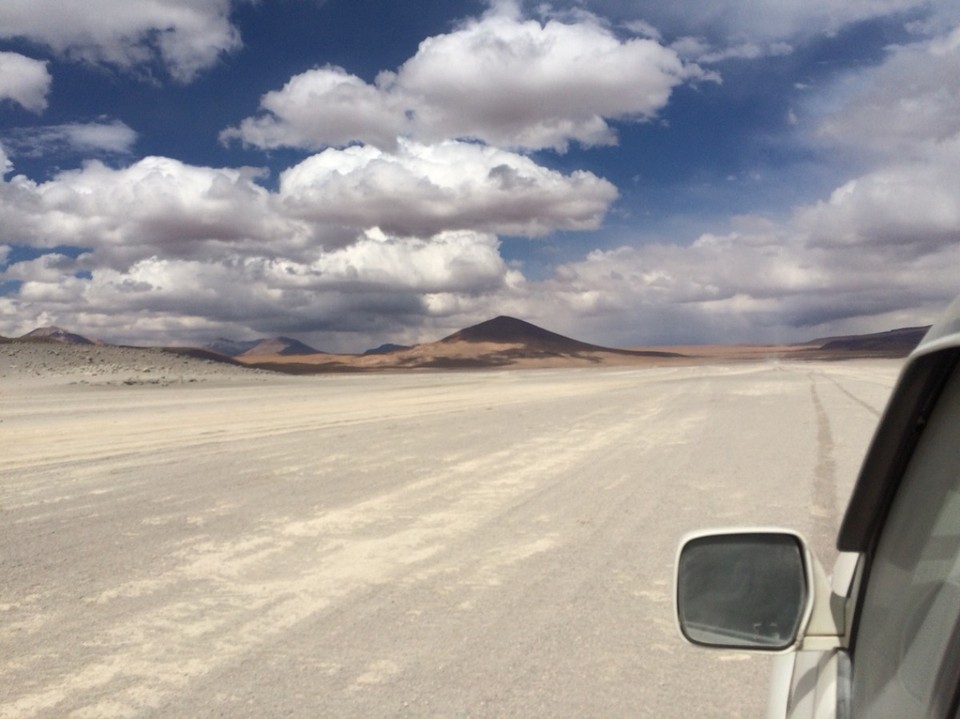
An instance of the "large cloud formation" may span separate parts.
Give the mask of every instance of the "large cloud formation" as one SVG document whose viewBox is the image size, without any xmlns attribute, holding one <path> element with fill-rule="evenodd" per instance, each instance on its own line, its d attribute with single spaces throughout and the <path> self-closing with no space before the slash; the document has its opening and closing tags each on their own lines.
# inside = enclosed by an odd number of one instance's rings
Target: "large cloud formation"
<svg viewBox="0 0 960 719">
<path fill-rule="evenodd" d="M 738 228 L 724 235 L 704 235 L 688 246 L 657 244 L 593 252 L 581 261 L 565 264 L 538 290 L 565 307 L 563 324 L 586 326 L 591 337 L 608 337 L 630 344 L 642 336 L 660 342 L 798 341 L 824 335 L 883 330 L 929 323 L 958 290 L 956 269 L 960 264 L 960 238 L 907 252 L 898 244 L 882 247 L 868 239 L 851 246 L 823 246 L 812 240 L 803 226 L 806 213 L 814 211 L 831 224 L 843 224 L 844 207 L 828 208 L 801 208 L 795 221 L 781 226 L 757 217 L 739 218 Z M 847 227 L 852 234 L 865 235 L 853 220 Z"/>
<path fill-rule="evenodd" d="M 711 77 L 680 57 L 753 61 L 813 32 L 917 6 L 912 0 L 867 0 L 842 6 L 818 0 L 761 17 L 756 4 L 691 6 L 690 31 L 722 28 L 723 44 L 695 37 L 667 48 L 651 27 L 634 23 L 631 35 L 581 11 L 534 20 L 523 18 L 513 3 L 499 3 L 485 15 L 423 42 L 414 57 L 370 83 L 339 67 L 314 68 L 263 97 L 261 113 L 224 132 L 223 138 L 262 148 L 293 147 L 312 153 L 281 173 L 275 190 L 252 168 L 197 167 L 169 157 L 146 157 L 117 168 L 94 160 L 40 183 L 18 174 L 0 147 L 0 282 L 10 289 L 0 299 L 1 334 L 17 334 L 49 321 L 115 340 L 204 341 L 215 334 L 291 333 L 319 343 L 325 349 L 362 349 L 365 342 L 419 341 L 506 312 L 597 342 L 797 340 L 836 332 L 878 330 L 928 322 L 957 290 L 960 261 L 960 106 L 960 30 L 927 20 L 929 38 L 890 48 L 884 61 L 810 90 L 809 106 L 799 109 L 791 140 L 826 162 L 851 162 L 842 181 L 779 218 L 742 216 L 699 236 L 588 251 L 535 281 L 503 258 L 498 234 L 540 238 L 556 231 L 599 229 L 619 193 L 610 182 L 590 172 L 552 170 L 537 160 L 574 142 L 586 146 L 614 143 L 616 123 L 656 118 L 678 85 Z M 211 58 L 165 50 L 135 21 L 119 19 L 96 31 L 97 49 L 43 27 L 20 31 L 72 56 L 129 67 L 158 54 L 180 81 L 191 78 Z M 169 43 L 207 26 L 221 52 L 235 45 L 221 2 L 207 2 L 170 31 Z M 135 138 L 126 126 L 101 122 L 91 136 L 129 151 Z M 35 82 L 33 95 L 7 98 L 39 112 L 47 90 Z M 42 254 L 16 259 L 22 245 Z M 50 141 L 71 136 L 64 125 Z M 679 23 L 669 8 L 659 14 Z"/>
<path fill-rule="evenodd" d="M 690 245 L 657 244 L 592 252 L 582 260 L 561 266 L 545 288 L 567 306 L 566 316 L 592 316 L 597 335 L 631 337 L 638 327 L 665 340 L 755 338 L 796 340 L 816 334 L 874 330 L 929 323 L 960 289 L 960 187 L 955 180 L 960 172 L 960 136 L 955 91 L 960 50 L 960 28 L 942 36 L 891 49 L 885 61 L 823 90 L 832 108 L 807 134 L 814 145 L 868 167 L 835 189 L 820 201 L 796 207 L 788 220 L 776 223 L 761 217 L 737 217 L 731 230 L 701 236 Z"/>
<path fill-rule="evenodd" d="M 400 135 L 429 143 L 451 138 L 465 138 L 513 149 L 565 148 L 572 140 L 588 146 L 613 144 L 616 137 L 607 120 L 642 120 L 654 117 L 667 103 L 673 88 L 684 82 L 708 77 L 695 65 L 683 64 L 676 52 L 649 38 L 620 39 L 591 15 L 583 15 L 578 22 L 523 20 L 512 5 L 500 4 L 481 19 L 471 20 L 453 32 L 424 39 L 415 55 L 394 72 L 383 72 L 372 85 L 338 67 L 315 68 L 291 79 L 282 89 L 265 94 L 260 104 L 264 113 L 222 133 L 223 140 L 237 139 L 260 148 L 343 146 L 356 141 L 390 149 Z"/>
<path fill-rule="evenodd" d="M 229 22 L 230 0 L 85 0 L 81 2 L 64 2 L 60 0 L 5 0 L 0 5 L 0 38 L 25 38 L 49 48 L 56 54 L 82 61 L 128 69 L 145 68 L 158 60 L 175 80 L 182 82 L 192 81 L 198 73 L 214 64 L 222 53 L 236 50 L 241 44 L 239 33 Z"/>
<path fill-rule="evenodd" d="M 203 333 L 234 331 L 335 331 L 360 326 L 370 335 L 396 318 L 392 329 L 431 314 L 455 313 L 481 296 L 495 295 L 519 280 L 499 255 L 498 231 L 535 235 L 557 229 L 595 226 L 617 194 L 612 185 L 586 172 L 565 175 L 539 167 L 528 158 L 482 146 L 453 142 L 431 147 L 402 144 L 403 152 L 388 155 L 369 147 L 326 151 L 288 170 L 275 193 L 261 187 L 256 170 L 191 166 L 170 158 L 148 157 L 117 170 L 95 160 L 40 184 L 18 174 L 0 183 L 0 224 L 4 241 L 48 250 L 42 257 L 8 265 L 0 280 L 20 283 L 17 295 L 0 297 L 0 306 L 17 324 L 4 330 L 16 335 L 50 319 L 101 336 L 130 341 L 143 337 L 201 341 Z M 63 252 L 64 246 L 84 248 L 77 257 Z"/>
<path fill-rule="evenodd" d="M 305 326 L 331 333 L 360 333 L 373 339 L 378 330 L 395 332 L 399 317 L 414 321 L 435 308 L 458 302 L 457 298 L 498 292 L 516 279 L 503 262 L 494 236 L 470 232 L 448 232 L 426 239 L 394 238 L 374 230 L 363 233 L 352 245 L 328 251 L 316 247 L 299 258 L 222 254 L 217 258 L 162 258 L 154 255 L 128 263 L 120 269 L 97 267 L 86 280 L 81 274 L 91 266 L 91 256 L 83 255 L 75 259 L 56 253 L 13 265 L 5 277 L 23 282 L 17 302 L 21 308 L 36 307 L 35 321 L 50 317 L 67 318 L 90 331 L 120 339 L 144 337 L 205 343 L 216 333 L 235 331 L 240 334 L 303 331 Z M 327 349 L 336 349 L 335 338 L 327 337 Z M 0 308 L 9 307 L 12 300 L 0 297 Z"/>
<path fill-rule="evenodd" d="M 80 169 L 61 172 L 49 182 L 37 183 L 20 174 L 0 184 L 0 217 L 8 241 L 27 241 L 34 246 L 78 245 L 98 250 L 102 257 L 140 258 L 152 254 L 177 257 L 209 252 L 209 246 L 260 253 L 291 252 L 307 243 L 322 246 L 341 245 L 344 227 L 352 240 L 361 231 L 376 226 L 394 234 L 423 237 L 458 228 L 536 236 L 559 228 L 574 229 L 596 227 L 617 191 L 611 184 L 585 171 L 566 175 L 542 168 L 525 157 L 490 148 L 453 142 L 431 147 L 404 144 L 400 154 L 385 154 L 372 148 L 332 149 L 310 158 L 283 173 L 278 193 L 272 193 L 257 184 L 257 170 L 195 167 L 170 158 L 148 157 L 118 170 L 93 160 Z"/>
</svg>

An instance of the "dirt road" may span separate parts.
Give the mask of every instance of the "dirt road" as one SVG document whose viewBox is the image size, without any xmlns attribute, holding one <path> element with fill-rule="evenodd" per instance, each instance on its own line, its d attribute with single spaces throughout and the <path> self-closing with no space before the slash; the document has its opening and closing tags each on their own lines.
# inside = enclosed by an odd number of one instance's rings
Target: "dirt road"
<svg viewBox="0 0 960 719">
<path fill-rule="evenodd" d="M 0 717 L 615 717 L 761 717 L 767 687 L 767 659 L 687 649 L 672 628 L 671 573 L 678 537 L 693 528 L 744 523 L 783 524 L 802 530 L 825 552 L 900 363 L 763 364 L 671 368 L 293 377 L 185 385 L 112 386 L 53 384 L 3 393 L 0 411 Z"/>
</svg>

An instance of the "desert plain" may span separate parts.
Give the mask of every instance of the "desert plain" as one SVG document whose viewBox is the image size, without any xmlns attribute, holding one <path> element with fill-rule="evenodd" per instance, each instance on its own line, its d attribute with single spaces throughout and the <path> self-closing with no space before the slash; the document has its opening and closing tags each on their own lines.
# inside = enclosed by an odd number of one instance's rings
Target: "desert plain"
<svg viewBox="0 0 960 719">
<path fill-rule="evenodd" d="M 732 525 L 782 525 L 802 531 L 830 568 L 835 534 L 862 457 L 903 360 L 794 361 L 763 358 L 604 366 L 291 376 L 136 349 L 0 346 L 0 717 L 763 717 L 770 665 L 769 658 L 687 648 L 674 627 L 671 592 L 676 543 L 690 529 Z"/>
</svg>

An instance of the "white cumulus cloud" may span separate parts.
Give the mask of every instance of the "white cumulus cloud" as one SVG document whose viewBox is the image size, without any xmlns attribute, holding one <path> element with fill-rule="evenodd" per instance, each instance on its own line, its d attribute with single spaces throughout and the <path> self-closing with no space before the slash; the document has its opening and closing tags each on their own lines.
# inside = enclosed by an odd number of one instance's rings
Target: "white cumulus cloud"
<svg viewBox="0 0 960 719">
<path fill-rule="evenodd" d="M 47 97 L 50 91 L 52 78 L 44 61 L 36 60 L 14 52 L 0 52 L 0 101 L 7 100 L 13 102 L 34 113 L 41 113 L 47 108 Z"/>
<path fill-rule="evenodd" d="M 494 235 L 469 231 L 448 231 L 426 238 L 399 238 L 390 236 L 377 229 L 364 232 L 352 245 L 321 252 L 310 261 L 298 262 L 280 259 L 264 263 L 262 276 L 274 287 L 286 289 L 315 290 L 337 290 L 350 293 L 366 291 L 414 292 L 418 294 L 489 292 L 500 288 L 509 272 L 499 253 L 499 243 Z"/>
<path fill-rule="evenodd" d="M 193 80 L 198 73 L 214 64 L 222 53 L 236 50 L 241 44 L 239 33 L 229 20 L 230 0 L 86 0 L 82 2 L 57 0 L 5 0 L 0 5 L 0 37 L 24 38 L 48 47 L 56 54 L 83 61 L 129 69 L 144 68 L 159 60 L 175 80 L 186 82 Z"/>
<path fill-rule="evenodd" d="M 223 132 L 222 138 L 266 148 L 285 146 L 313 149 L 359 142 L 390 149 L 398 134 L 428 143 L 452 138 L 471 139 L 511 149 L 565 148 L 572 141 L 587 145 L 610 145 L 617 140 L 608 120 L 642 121 L 656 116 L 666 105 L 673 88 L 685 82 L 708 77 L 695 65 L 684 64 L 675 51 L 647 38 L 621 39 L 590 14 L 581 14 L 576 22 L 523 20 L 505 6 L 497 6 L 482 18 L 468 21 L 452 32 L 424 39 L 415 55 L 394 72 L 383 72 L 372 85 L 336 67 L 315 68 L 291 79 L 282 89 L 263 95 L 261 114 Z"/>
<path fill-rule="evenodd" d="M 695 66 L 685 66 L 673 51 L 647 38 L 621 40 L 590 16 L 578 22 L 520 20 L 505 14 L 492 13 L 449 34 L 423 40 L 417 53 L 400 68 L 392 83 L 420 102 L 412 110 L 419 130 L 426 138 L 473 137 L 498 145 L 531 148 L 563 146 L 572 139 L 586 145 L 611 144 L 615 138 L 605 119 L 649 119 L 665 106 L 674 87 L 701 74 Z"/>
<path fill-rule="evenodd" d="M 296 217 L 337 223 L 360 228 L 374 226 L 402 235 L 432 235 L 447 229 L 471 229 L 504 234 L 538 236 L 556 229 L 587 229 L 597 227 L 608 207 L 618 196 L 614 185 L 588 172 L 580 171 L 567 175 L 541 167 L 525 156 L 481 145 L 449 141 L 430 146 L 402 141 L 396 153 L 386 153 L 369 146 L 325 150 L 282 173 L 279 194 L 286 210 Z"/>
<path fill-rule="evenodd" d="M 926 160 L 891 164 L 851 180 L 835 190 L 829 198 L 797 212 L 797 222 L 818 246 L 844 246 L 870 248 L 874 254 L 883 245 L 885 253 L 897 253 L 907 258 L 938 251 L 952 245 L 960 245 L 960 192 L 955 179 L 960 171 L 960 136 L 953 142 L 940 148 L 939 154 Z"/>
<path fill-rule="evenodd" d="M 890 48 L 884 61 L 876 67 L 859 70 L 853 77 L 846 75 L 828 91 L 828 103 L 840 106 L 823 118 L 817 129 L 819 141 L 831 147 L 871 154 L 880 158 L 907 159 L 924 159 L 938 156 L 940 144 L 955 141 L 960 135 L 960 25 L 949 33 L 922 42 Z"/>
<path fill-rule="evenodd" d="M 239 127 L 226 130 L 220 135 L 223 141 L 238 139 L 247 144 L 263 148 L 290 146 L 314 150 L 329 146 L 344 146 L 360 140 L 381 147 L 393 147 L 398 136 L 405 131 L 405 117 L 399 98 L 372 85 L 338 67 L 327 66 L 307 71 L 291 78 L 281 90 L 266 93 L 260 101 L 265 114 L 243 120 Z"/>
<path fill-rule="evenodd" d="M 270 193 L 255 184 L 256 171 L 245 169 L 220 169 L 191 166 L 171 158 L 147 157 L 127 167 L 115 170 L 97 161 L 88 162 L 81 169 L 62 172 L 50 181 L 38 184 L 19 174 L 0 185 L 0 237 L 6 242 L 46 247 L 70 245 L 94 248 L 101 263 L 124 263 L 153 255 L 181 257 L 205 253 L 211 245 L 253 250 L 273 241 L 288 242 L 297 239 L 299 224 L 286 221 L 271 210 Z"/>
</svg>

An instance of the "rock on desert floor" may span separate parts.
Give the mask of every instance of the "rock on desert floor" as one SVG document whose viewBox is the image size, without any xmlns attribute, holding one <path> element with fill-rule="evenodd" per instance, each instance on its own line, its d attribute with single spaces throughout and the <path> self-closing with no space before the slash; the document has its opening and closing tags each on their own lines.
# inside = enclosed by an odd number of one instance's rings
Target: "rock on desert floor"
<svg viewBox="0 0 960 719">
<path fill-rule="evenodd" d="M 701 366 L 288 377 L 227 368 L 165 368 L 165 376 L 187 379 L 163 384 L 123 383 L 127 376 L 156 376 L 135 363 L 102 376 L 62 367 L 36 378 L 21 357 L 0 367 L 0 430 L 4 441 L 0 471 L 0 717 L 318 717 L 762 717 L 770 664 L 766 658 L 685 648 L 672 625 L 671 584 L 676 541 L 689 529 L 732 524 L 787 525 L 806 533 L 830 565 L 832 538 L 863 453 L 899 369 L 900 361 L 718 364 Z"/>
</svg>

